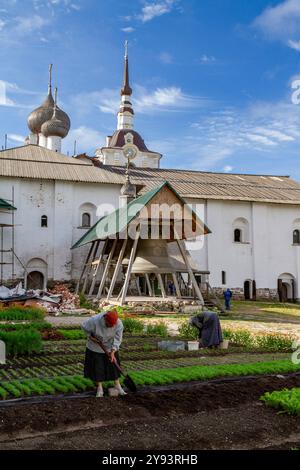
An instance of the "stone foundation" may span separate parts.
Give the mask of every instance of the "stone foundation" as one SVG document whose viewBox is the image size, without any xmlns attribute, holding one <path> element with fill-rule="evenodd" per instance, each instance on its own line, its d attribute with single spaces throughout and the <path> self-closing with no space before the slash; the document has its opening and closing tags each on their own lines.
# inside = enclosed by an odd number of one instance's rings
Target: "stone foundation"
<svg viewBox="0 0 300 470">
<path fill-rule="evenodd" d="M 279 301 L 277 289 L 260 288 L 256 288 L 256 300 L 258 300 Z M 232 291 L 233 295 L 233 300 L 245 300 L 244 293 L 244 289 L 242 288 L 231 288 L 230 290 Z M 217 288 L 212 288 L 212 289 L 217 297 L 221 300 L 223 300 L 223 293 L 226 289 L 215 287 Z"/>
</svg>

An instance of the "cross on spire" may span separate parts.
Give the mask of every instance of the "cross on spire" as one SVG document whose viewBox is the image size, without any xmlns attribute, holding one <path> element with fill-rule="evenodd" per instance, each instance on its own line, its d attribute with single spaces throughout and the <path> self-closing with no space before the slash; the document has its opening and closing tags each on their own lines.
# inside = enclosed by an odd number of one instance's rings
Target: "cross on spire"
<svg viewBox="0 0 300 470">
<path fill-rule="evenodd" d="M 128 41 L 125 41 L 125 56 L 124 75 L 124 81 L 123 86 L 121 90 L 121 95 L 131 96 L 132 92 L 132 90 L 129 83 L 129 74 L 128 55 Z"/>
<path fill-rule="evenodd" d="M 52 74 L 53 64 L 50 64 L 49 67 L 49 94 L 52 90 Z"/>
</svg>

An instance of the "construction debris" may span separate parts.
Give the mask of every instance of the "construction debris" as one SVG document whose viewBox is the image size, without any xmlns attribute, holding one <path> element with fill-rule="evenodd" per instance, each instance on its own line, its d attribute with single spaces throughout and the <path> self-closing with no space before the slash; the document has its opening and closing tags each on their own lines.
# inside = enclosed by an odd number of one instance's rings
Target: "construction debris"
<svg viewBox="0 0 300 470">
<path fill-rule="evenodd" d="M 12 289 L 10 289 L 4 286 L 0 286 L 0 304 L 7 305 L 12 305 L 16 304 L 19 305 L 40 307 L 45 309 L 48 313 L 57 315 L 62 314 L 72 314 L 76 315 L 90 313 L 89 310 L 80 308 L 80 300 L 79 296 L 71 292 L 70 287 L 67 283 L 57 282 L 51 290 L 47 291 L 37 290 L 24 290 L 21 283 Z"/>
<path fill-rule="evenodd" d="M 78 295 L 73 293 L 70 291 L 70 287 L 68 284 L 64 283 L 59 283 L 59 282 L 55 284 L 55 286 L 50 290 L 51 295 L 59 296 L 61 300 L 60 307 L 61 310 L 72 310 L 80 308 L 80 299 Z"/>
</svg>

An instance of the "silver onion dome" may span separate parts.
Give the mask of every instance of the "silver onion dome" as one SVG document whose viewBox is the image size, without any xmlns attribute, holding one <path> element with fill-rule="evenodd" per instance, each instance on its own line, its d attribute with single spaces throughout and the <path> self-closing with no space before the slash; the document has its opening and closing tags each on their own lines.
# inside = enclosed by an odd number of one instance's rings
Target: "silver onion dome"
<svg viewBox="0 0 300 470">
<path fill-rule="evenodd" d="M 41 130 L 42 133 L 45 137 L 56 136 L 64 138 L 68 135 L 70 128 L 70 120 L 67 114 L 63 111 L 56 107 L 54 111 L 51 118 L 42 125 Z"/>
<path fill-rule="evenodd" d="M 48 94 L 45 100 L 41 106 L 37 108 L 29 114 L 27 121 L 30 131 L 34 134 L 40 134 L 42 125 L 52 117 L 55 103 L 52 94 L 52 70 L 53 66 L 51 63 L 49 66 L 49 75 Z"/>
<path fill-rule="evenodd" d="M 54 100 L 52 94 L 51 89 L 50 89 L 47 97 L 43 104 L 39 107 L 30 113 L 27 120 L 28 126 L 31 132 L 35 134 L 40 134 L 42 125 L 51 118 L 53 114 L 54 104 Z"/>
<path fill-rule="evenodd" d="M 49 77 L 48 94 L 42 105 L 30 113 L 27 120 L 30 131 L 34 134 L 39 134 L 42 132 L 46 137 L 50 136 L 60 136 L 63 138 L 68 134 L 71 125 L 69 116 L 56 105 L 56 97 L 54 101 L 52 93 L 52 64 L 49 65 Z M 47 123 L 47 127 L 43 125 Z M 43 133 L 42 127 L 45 131 Z"/>
<path fill-rule="evenodd" d="M 57 87 L 55 90 L 55 99 L 53 112 L 51 118 L 44 123 L 41 128 L 42 134 L 46 137 L 56 136 L 58 137 L 65 138 L 68 134 L 70 129 L 71 123 L 68 115 L 62 110 L 57 106 Z"/>
</svg>

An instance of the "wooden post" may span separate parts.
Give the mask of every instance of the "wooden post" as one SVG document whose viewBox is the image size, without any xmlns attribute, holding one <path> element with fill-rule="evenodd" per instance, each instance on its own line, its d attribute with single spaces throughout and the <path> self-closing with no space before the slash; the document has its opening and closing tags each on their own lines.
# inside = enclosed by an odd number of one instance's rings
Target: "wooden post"
<svg viewBox="0 0 300 470">
<path fill-rule="evenodd" d="M 93 244 L 91 256 L 89 263 L 88 263 L 85 277 L 83 286 L 81 292 L 83 294 L 85 294 L 85 292 L 90 274 L 92 267 L 92 262 L 95 256 L 95 252 L 96 252 L 98 247 L 97 244 L 99 242 L 95 241 L 94 240 Z"/>
<path fill-rule="evenodd" d="M 186 251 L 186 249 L 182 240 L 177 239 L 177 243 L 182 256 L 186 266 L 187 267 L 190 278 L 196 294 L 200 301 L 203 306 L 204 302 L 202 294 L 199 287 L 197 283 L 192 269 L 190 265 Z"/>
<path fill-rule="evenodd" d="M 175 286 L 177 298 L 180 298 L 181 300 L 182 296 L 181 293 L 180 288 L 176 274 L 177 273 L 173 273 L 172 275 L 173 277 L 173 281 Z"/>
<path fill-rule="evenodd" d="M 93 295 L 94 290 L 98 274 L 100 268 L 100 273 L 101 271 L 101 264 L 105 251 L 107 244 L 107 240 L 105 240 L 104 244 L 100 253 L 100 254 L 97 266 L 96 265 L 95 271 L 93 275 L 93 278 L 89 292 L 89 295 Z"/>
<path fill-rule="evenodd" d="M 140 235 L 140 229 L 139 229 L 136 234 L 131 251 L 127 270 L 123 289 L 121 297 L 120 305 L 122 306 L 124 303 L 127 293 L 132 267 L 133 264 L 136 251 L 138 242 Z"/>
<path fill-rule="evenodd" d="M 151 284 L 149 276 L 150 275 L 146 273 L 145 275 L 146 281 L 148 288 L 149 292 L 149 296 L 152 297 L 153 295 Z"/>
<path fill-rule="evenodd" d="M 93 248 L 93 243 L 90 247 L 87 257 L 79 279 L 77 283 L 75 293 L 77 294 L 79 293 L 80 285 L 84 275 L 85 271 L 86 271 L 89 260 L 90 259 Z"/>
<path fill-rule="evenodd" d="M 125 238 L 122 247 L 120 251 L 117 263 L 115 269 L 112 279 L 107 296 L 107 301 L 110 298 L 113 292 L 115 286 L 122 262 L 124 255 L 127 243 L 127 238 Z"/>
<path fill-rule="evenodd" d="M 114 240 L 112 248 L 109 254 L 104 270 L 96 298 L 100 300 L 101 296 L 105 283 L 107 275 L 109 271 L 109 269 L 114 253 L 117 244 L 118 238 L 118 237 Z"/>
<path fill-rule="evenodd" d="M 165 288 L 162 277 L 160 273 L 159 274 L 158 272 L 157 277 L 159 281 L 160 286 L 163 299 L 164 298 L 166 298 L 166 293 Z"/>
</svg>

